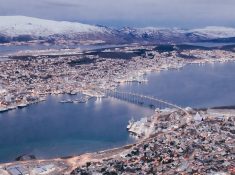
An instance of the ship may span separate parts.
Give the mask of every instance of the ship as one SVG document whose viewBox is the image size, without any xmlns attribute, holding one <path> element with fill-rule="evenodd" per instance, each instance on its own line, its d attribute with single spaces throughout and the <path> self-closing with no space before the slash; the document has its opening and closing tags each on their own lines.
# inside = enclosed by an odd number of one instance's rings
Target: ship
<svg viewBox="0 0 235 175">
<path fill-rule="evenodd" d="M 5 112 L 9 110 L 6 108 L 0 108 L 0 113 L 3 112 Z"/>
<path fill-rule="evenodd" d="M 74 102 L 70 99 L 66 100 L 61 100 L 60 103 L 72 103 Z"/>
<path fill-rule="evenodd" d="M 129 130 L 132 126 L 134 123 L 135 122 L 133 116 L 132 119 L 128 121 L 127 130 Z"/>
<path fill-rule="evenodd" d="M 23 108 L 27 106 L 29 104 L 23 103 L 21 104 L 20 105 L 19 103 L 18 108 Z"/>
</svg>

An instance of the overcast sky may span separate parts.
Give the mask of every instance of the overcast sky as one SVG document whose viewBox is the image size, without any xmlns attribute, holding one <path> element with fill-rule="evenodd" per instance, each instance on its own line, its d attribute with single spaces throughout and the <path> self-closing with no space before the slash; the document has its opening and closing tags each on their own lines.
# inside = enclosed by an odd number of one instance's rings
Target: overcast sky
<svg viewBox="0 0 235 175">
<path fill-rule="evenodd" d="M 235 27 L 235 0 L 0 0 L 0 15 L 20 15 L 36 17 L 47 19 L 60 20 L 74 21 L 92 24 L 98 24 L 118 27 L 121 26 L 129 26 L 142 27 L 146 26 L 167 27 L 194 28 L 214 25 L 219 26 L 228 26 Z"/>
</svg>

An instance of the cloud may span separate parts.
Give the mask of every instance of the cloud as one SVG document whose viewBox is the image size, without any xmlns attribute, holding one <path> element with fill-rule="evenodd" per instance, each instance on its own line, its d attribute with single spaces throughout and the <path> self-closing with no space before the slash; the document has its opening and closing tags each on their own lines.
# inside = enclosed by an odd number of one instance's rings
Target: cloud
<svg viewBox="0 0 235 175">
<path fill-rule="evenodd" d="M 139 26 L 150 26 L 183 27 L 187 28 L 200 26 L 215 25 L 235 26 L 234 20 L 235 18 L 235 13 L 234 9 L 235 5 L 235 0 L 118 0 L 120 1 L 114 0 L 42 0 L 38 1 L 30 0 L 0 0 L 0 15 L 20 15 L 31 16 L 50 19 L 61 20 L 77 21 L 94 24 L 98 24 L 118 26 L 124 25 Z"/>
<path fill-rule="evenodd" d="M 62 6 L 63 8 L 68 7 L 79 7 L 79 3 L 78 5 L 77 1 L 71 1 L 73 0 L 68 1 L 60 0 L 42 0 L 45 1 L 41 4 L 45 4 L 43 5 L 51 7 Z"/>
</svg>

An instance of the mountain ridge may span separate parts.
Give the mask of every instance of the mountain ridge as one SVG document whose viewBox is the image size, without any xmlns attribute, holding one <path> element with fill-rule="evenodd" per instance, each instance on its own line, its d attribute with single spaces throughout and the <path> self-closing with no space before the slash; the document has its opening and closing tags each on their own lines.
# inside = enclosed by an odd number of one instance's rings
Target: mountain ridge
<svg viewBox="0 0 235 175">
<path fill-rule="evenodd" d="M 143 28 L 125 27 L 118 29 L 113 28 L 105 26 L 84 24 L 76 22 L 61 21 L 57 21 L 41 19 L 32 17 L 20 16 L 0 16 L 0 43 L 16 41 L 20 41 L 43 40 L 47 41 L 66 40 L 84 40 L 100 40 L 106 43 L 131 43 L 135 42 L 142 43 L 174 42 L 196 42 L 201 41 L 212 40 L 235 37 L 235 28 L 226 27 L 220 26 L 208 26 L 204 28 L 186 30 L 177 28 L 148 27 Z"/>
</svg>

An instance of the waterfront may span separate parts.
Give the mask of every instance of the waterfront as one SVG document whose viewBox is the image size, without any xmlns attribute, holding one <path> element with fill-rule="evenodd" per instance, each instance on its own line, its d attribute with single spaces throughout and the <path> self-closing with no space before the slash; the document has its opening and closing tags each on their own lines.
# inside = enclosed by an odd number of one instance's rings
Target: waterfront
<svg viewBox="0 0 235 175">
<path fill-rule="evenodd" d="M 10 161 L 22 154 L 35 154 L 38 158 L 58 157 L 72 155 L 76 155 L 86 152 L 91 152 L 119 146 L 135 141 L 130 138 L 126 128 L 128 122 L 133 116 L 136 119 L 152 115 L 153 111 L 147 108 L 121 101 L 108 98 L 96 101 L 93 99 L 87 103 L 83 104 L 62 104 L 58 102 L 66 97 L 64 96 L 49 96 L 47 101 L 21 109 L 15 110 L 0 114 L 0 126 L 1 130 L 0 137 L 0 161 Z M 224 63 L 208 64 L 201 66 L 197 65 L 188 65 L 181 70 L 177 70 L 163 71 L 159 73 L 151 73 L 147 75 L 148 84 L 130 83 L 121 85 L 118 90 L 136 92 L 147 95 L 153 96 L 153 95 L 181 106 L 204 107 L 208 106 L 235 105 L 234 95 L 235 81 L 235 63 Z M 76 98 L 74 95 L 68 98 Z"/>
<path fill-rule="evenodd" d="M 228 63 L 218 63 L 198 65 L 199 64 L 188 65 L 184 67 L 180 70 L 163 71 L 159 73 L 150 73 L 146 75 L 147 80 L 148 78 L 148 83 L 141 84 L 137 83 L 131 83 L 123 85 L 119 88 L 119 91 L 123 91 L 134 92 L 150 96 L 154 96 L 178 105 L 184 107 L 190 106 L 191 107 L 202 108 L 206 107 L 227 106 L 235 106 L 235 70 L 235 62 L 230 62 Z"/>
<path fill-rule="evenodd" d="M 62 95 L 60 96 L 53 96 L 48 97 L 47 101 L 32 105 L 25 108 L 11 111 L 4 113 L 0 113 L 0 126 L 1 130 L 0 135 L 0 161 L 2 162 L 15 160 L 13 159 L 23 154 L 33 154 L 40 158 L 45 158 L 58 157 L 72 155 L 77 155 L 86 152 L 91 152 L 115 147 L 127 144 L 134 141 L 129 135 L 126 129 L 129 120 L 133 117 L 137 119 L 147 115 L 151 116 L 153 112 L 152 110 L 117 100 L 108 98 L 100 100 L 91 99 L 88 103 L 80 104 L 62 104 L 58 102 L 67 96 Z M 70 96 L 66 98 L 76 98 L 76 96 Z"/>
</svg>

